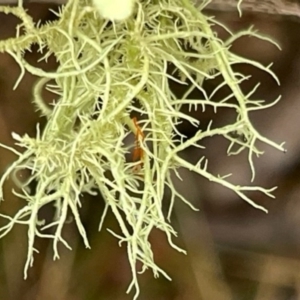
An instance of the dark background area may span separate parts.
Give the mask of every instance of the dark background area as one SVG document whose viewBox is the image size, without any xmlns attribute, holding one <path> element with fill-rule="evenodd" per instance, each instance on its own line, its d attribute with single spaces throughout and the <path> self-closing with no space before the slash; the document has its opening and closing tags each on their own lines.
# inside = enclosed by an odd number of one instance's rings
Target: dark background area
<svg viewBox="0 0 300 300">
<path fill-rule="evenodd" d="M 173 278 L 171 283 L 162 278 L 154 279 L 150 271 L 140 276 L 141 300 L 155 299 L 178 300 L 188 299 L 221 300 L 233 299 L 242 300 L 287 300 L 300 299 L 300 262 L 299 258 L 300 234 L 300 103 L 299 99 L 300 87 L 300 22 L 294 18 L 255 13 L 247 13 L 239 20 L 237 13 L 208 11 L 235 31 L 248 28 L 252 23 L 261 32 L 273 37 L 283 47 L 281 52 L 268 43 L 251 38 L 243 38 L 234 44 L 233 51 L 266 64 L 274 62 L 273 69 L 280 79 L 282 86 L 278 86 L 267 75 L 248 66 L 240 66 L 239 70 L 254 76 L 243 87 L 247 92 L 257 81 L 262 83 L 254 97 L 271 101 L 282 93 L 282 100 L 272 108 L 251 114 L 251 118 L 260 132 L 277 142 L 285 141 L 288 152 L 284 154 L 263 145 L 266 154 L 255 160 L 257 174 L 254 184 L 266 187 L 279 186 L 275 193 L 276 199 L 271 199 L 256 193 L 251 197 L 258 203 L 264 204 L 269 210 L 269 214 L 256 210 L 227 190 L 184 170 L 179 171 L 184 181 L 178 183 L 178 188 L 200 211 L 195 213 L 179 202 L 174 209 L 173 224 L 179 235 L 177 243 L 188 251 L 187 257 L 178 253 L 169 246 L 164 236 L 159 232 L 153 232 L 151 239 L 156 262 Z M 98 234 L 97 230 L 103 207 L 101 199 L 87 198 L 82 209 L 83 221 L 91 242 L 92 250 L 85 250 L 73 223 L 65 227 L 65 237 L 71 242 L 72 252 L 61 247 L 61 260 L 52 262 L 52 246 L 45 240 L 37 240 L 36 247 L 40 253 L 35 255 L 34 266 L 30 269 L 28 279 L 24 281 L 23 270 L 27 252 L 27 228 L 18 226 L 7 236 L 0 240 L 0 299 L 24 300 L 31 299 L 57 300 L 132 299 L 132 295 L 124 294 L 131 279 L 125 246 L 119 247 L 116 239 L 105 230 Z M 15 92 L 12 88 L 19 75 L 19 68 L 9 55 L 0 54 L 0 143 L 12 145 L 11 131 L 21 134 L 27 133 L 34 136 L 36 123 L 41 122 L 31 103 L 31 89 L 36 77 L 27 74 Z M 216 174 L 234 173 L 231 181 L 249 185 L 251 177 L 246 155 L 226 158 L 226 141 L 219 138 L 205 141 L 206 153 L 211 171 Z M 23 202 L 10 193 L 13 183 L 7 182 L 5 186 L 6 196 L 0 207 L 2 213 L 12 215 Z M 0 14 L 0 39 L 14 36 L 17 18 Z M 220 122 L 232 117 L 226 110 L 215 115 L 212 111 L 192 112 L 199 118 L 203 127 L 212 118 Z M 47 5 L 31 4 L 27 6 L 35 19 L 49 20 L 53 17 Z M 0 172 L 15 160 L 14 155 L 0 147 Z M 184 155 L 192 161 L 197 161 L 200 149 L 189 149 Z M 40 57 L 33 48 L 32 53 L 27 53 L 26 58 L 33 63 Z M 105 228 L 118 228 L 111 214 L 105 224 Z M 194 129 L 184 124 L 179 129 L 189 136 L 193 135 Z M 46 68 L 55 69 L 54 60 L 50 60 Z M 208 90 L 215 86 L 212 82 L 205 85 Z M 219 35 L 225 38 L 224 32 L 216 27 Z M 47 99 L 51 102 L 51 95 L 46 94 Z"/>
</svg>

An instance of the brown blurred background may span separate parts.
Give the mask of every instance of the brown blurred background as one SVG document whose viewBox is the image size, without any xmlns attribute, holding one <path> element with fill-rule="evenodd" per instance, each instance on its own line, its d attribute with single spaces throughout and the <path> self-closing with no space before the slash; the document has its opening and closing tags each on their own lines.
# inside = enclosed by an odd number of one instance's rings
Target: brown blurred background
<svg viewBox="0 0 300 300">
<path fill-rule="evenodd" d="M 243 38 L 234 44 L 233 50 L 241 55 L 258 60 L 265 64 L 274 63 L 273 69 L 282 82 L 280 87 L 265 74 L 248 66 L 239 66 L 238 70 L 254 76 L 242 86 L 247 92 L 258 81 L 262 83 L 254 98 L 272 101 L 281 93 L 283 98 L 276 106 L 264 111 L 252 113 L 251 117 L 260 132 L 278 142 L 286 141 L 287 154 L 283 154 L 269 147 L 261 146 L 267 153 L 255 161 L 257 175 L 254 183 L 268 187 L 277 186 L 275 201 L 256 193 L 251 196 L 255 201 L 264 205 L 270 210 L 268 215 L 256 210 L 228 191 L 184 170 L 179 171 L 185 181 L 178 183 L 178 189 L 196 206 L 200 208 L 200 212 L 195 212 L 178 202 L 173 217 L 173 224 L 179 235 L 177 243 L 188 251 L 188 256 L 181 255 L 170 248 L 161 232 L 154 232 L 151 237 L 156 261 L 173 279 L 171 283 L 163 278 L 154 279 L 150 271 L 140 277 L 141 300 L 159 299 L 164 300 L 225 300 L 229 299 L 246 300 L 289 300 L 300 299 L 300 257 L 299 253 L 300 239 L 300 103 L 298 99 L 300 91 L 300 22 L 294 18 L 247 12 L 240 20 L 235 12 L 226 12 L 207 11 L 208 14 L 214 14 L 234 31 L 248 28 L 252 23 L 261 32 L 273 37 L 282 46 L 282 52 L 265 42 L 250 38 Z M 35 255 L 34 265 L 29 272 L 29 278 L 24 282 L 23 271 L 27 249 L 27 230 L 19 225 L 0 242 L 0 299 L 11 300 L 27 300 L 32 299 L 57 300 L 132 299 L 132 295 L 125 295 L 131 276 L 127 260 L 126 247 L 119 248 L 116 239 L 105 231 L 98 233 L 97 229 L 103 207 L 101 199 L 91 198 L 85 200 L 82 211 L 83 221 L 91 242 L 92 250 L 85 250 L 73 223 L 66 226 L 65 235 L 71 243 L 73 251 L 61 248 L 61 260 L 52 262 L 52 246 L 45 240 L 37 240 L 36 247 L 40 253 Z M 36 122 L 44 122 L 34 111 L 30 96 L 35 77 L 27 74 L 16 91 L 11 91 L 20 71 L 10 55 L 0 54 L 0 143 L 12 145 L 11 132 L 35 134 Z M 192 161 L 196 161 L 203 153 L 209 157 L 209 169 L 216 174 L 234 173 L 231 180 L 244 184 L 250 183 L 250 172 L 245 155 L 229 158 L 225 157 L 227 142 L 220 138 L 205 141 L 206 151 L 190 148 L 184 155 Z M 5 200 L 1 205 L 1 212 L 12 215 L 23 202 L 11 194 L 12 183 L 7 182 Z M 193 112 L 200 120 L 204 129 L 211 118 L 221 123 L 233 117 L 228 111 L 220 111 L 216 114 L 208 110 L 204 112 Z M 17 18 L 0 15 L 0 39 L 14 36 Z M 47 20 L 54 18 L 47 5 L 31 4 L 27 6 L 33 18 Z M 2 172 L 15 159 L 12 154 L 0 147 L 0 168 Z M 179 129 L 188 136 L 192 136 L 195 130 L 184 123 Z M 26 58 L 33 63 L 40 57 L 33 48 L 32 53 L 27 53 Z M 118 228 L 116 223 L 110 215 L 105 224 L 106 228 Z M 55 68 L 55 63 L 51 60 L 45 68 Z M 211 90 L 216 83 L 206 83 L 206 89 Z M 224 31 L 216 28 L 220 36 L 226 38 Z M 46 210 L 42 212 L 47 218 L 51 213 Z M 46 94 L 47 99 L 51 102 L 51 95 Z"/>
</svg>

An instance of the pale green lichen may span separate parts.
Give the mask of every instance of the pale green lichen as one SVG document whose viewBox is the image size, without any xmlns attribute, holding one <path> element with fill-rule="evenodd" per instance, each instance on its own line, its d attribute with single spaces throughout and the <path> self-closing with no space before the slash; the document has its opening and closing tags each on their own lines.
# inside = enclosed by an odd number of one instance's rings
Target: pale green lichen
<svg viewBox="0 0 300 300">
<path fill-rule="evenodd" d="M 220 135 L 231 142 L 227 154 L 237 154 L 243 150 L 248 151 L 249 162 L 254 176 L 253 154 L 262 154 L 255 145 L 260 141 L 283 151 L 283 147 L 260 135 L 249 120 L 249 111 L 264 109 L 271 105 L 250 99 L 256 87 L 246 96 L 239 85 L 248 77 L 233 70 L 231 66 L 241 63 L 248 63 L 265 71 L 278 81 L 270 68 L 232 53 L 229 48 L 233 41 L 243 35 L 250 35 L 271 41 L 252 30 L 234 34 L 226 41 L 220 40 L 211 27 L 218 22 L 204 14 L 189 0 L 154 0 L 136 1 L 134 14 L 124 22 L 111 22 L 101 18 L 89 0 L 72 0 L 60 9 L 58 20 L 44 25 L 35 24 L 21 7 L 0 7 L 0 11 L 20 18 L 25 33 L 4 41 L 0 41 L 0 51 L 9 53 L 22 68 L 16 87 L 26 71 L 39 77 L 33 91 L 33 101 L 36 107 L 47 119 L 47 124 L 42 133 L 37 126 L 37 137 L 13 135 L 19 146 L 23 147 L 24 153 L 8 148 L 18 155 L 18 159 L 7 169 L 0 182 L 1 189 L 7 177 L 12 176 L 17 181 L 17 171 L 25 169 L 30 170 L 31 174 L 26 182 L 17 182 L 23 192 L 14 192 L 24 200 L 24 206 L 12 217 L 1 214 L 9 222 L 0 229 L 2 238 L 17 224 L 28 225 L 28 255 L 25 267 L 25 276 L 33 261 L 35 236 L 53 239 L 54 258 L 58 258 L 58 242 L 70 247 L 62 235 L 62 230 L 70 210 L 86 247 L 90 247 L 85 230 L 80 219 L 81 195 L 85 193 L 94 194 L 99 191 L 106 203 L 100 224 L 101 229 L 107 210 L 111 209 L 120 226 L 120 233 L 110 231 L 122 243 L 126 244 L 133 278 L 128 290 L 135 288 L 135 299 L 139 293 L 136 264 L 139 260 L 142 264 L 142 272 L 149 267 L 157 277 L 160 273 L 169 278 L 154 262 L 148 237 L 154 227 L 164 231 L 171 246 L 181 252 L 186 252 L 173 244 L 172 237 L 177 235 L 169 222 L 175 197 L 194 207 L 177 192 L 170 175 L 179 168 L 185 168 L 230 189 L 256 208 L 266 211 L 263 207 L 253 202 L 245 193 L 249 191 L 259 191 L 271 197 L 273 189 L 266 189 L 259 187 L 234 185 L 225 178 L 207 172 L 207 160 L 203 156 L 195 166 L 182 158 L 179 154 L 190 146 L 200 146 L 204 138 Z M 180 110 L 184 106 L 205 108 L 211 106 L 215 109 L 224 108 L 233 110 L 236 114 L 236 121 L 225 126 L 214 128 L 210 126 L 204 131 L 199 130 L 192 138 L 184 139 L 175 126 L 184 119 L 197 127 L 200 121 Z M 130 133 L 137 134 L 137 127 L 129 116 L 133 111 L 142 115 L 139 124 L 145 137 L 138 136 L 137 142 L 143 151 L 143 164 L 125 159 L 129 149 L 124 144 L 124 140 Z M 55 72 L 48 72 L 29 64 L 24 58 L 24 52 L 36 43 L 46 59 L 54 54 L 59 66 Z M 51 202 L 56 208 L 55 219 L 49 224 L 37 218 L 39 209 Z M 223 81 L 210 96 L 202 87 L 203 80 L 223 76 Z M 44 86 L 57 95 L 58 99 L 50 106 L 44 103 L 41 92 Z M 167 185 L 172 194 L 169 212 L 166 217 L 162 211 L 162 202 Z M 172 81 L 186 86 L 186 93 L 178 99 L 169 87 Z M 216 102 L 211 97 L 224 86 L 232 90 L 226 98 Z M 203 93 L 203 99 L 191 99 L 190 95 L 195 89 Z M 55 234 L 44 234 L 43 230 L 50 227 L 55 227 Z M 33 180 L 37 184 L 35 192 L 30 191 L 30 184 Z M 169 71 L 171 65 L 175 68 L 176 76 Z M 243 134 L 243 140 L 233 133 Z"/>
</svg>

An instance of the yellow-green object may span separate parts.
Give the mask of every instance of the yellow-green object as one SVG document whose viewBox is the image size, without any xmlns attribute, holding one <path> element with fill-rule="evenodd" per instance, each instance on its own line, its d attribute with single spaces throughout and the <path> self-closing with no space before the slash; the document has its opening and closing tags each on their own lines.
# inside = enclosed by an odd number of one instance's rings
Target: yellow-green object
<svg viewBox="0 0 300 300">
<path fill-rule="evenodd" d="M 17 144 L 24 148 L 23 154 L 12 149 L 19 157 L 7 170 L 0 181 L 1 188 L 7 177 L 23 169 L 30 169 L 30 178 L 22 186 L 22 193 L 18 196 L 24 199 L 24 207 L 13 217 L 0 215 L 9 221 L 0 231 L 2 237 L 8 233 L 16 223 L 28 226 L 28 255 L 25 267 L 25 276 L 33 260 L 35 236 L 53 238 L 54 259 L 59 257 L 57 248 L 59 242 L 70 248 L 62 233 L 68 211 L 72 213 L 86 248 L 91 247 L 80 219 L 81 195 L 85 193 L 101 193 L 105 202 L 105 208 L 100 224 L 101 229 L 107 210 L 112 211 L 120 226 L 119 232 L 111 232 L 122 244 L 126 245 L 133 278 L 128 290 L 135 289 L 135 300 L 139 293 L 136 263 L 141 262 L 143 271 L 148 268 L 152 269 L 155 277 L 161 274 L 168 278 L 167 274 L 154 263 L 151 247 L 148 238 L 153 228 L 158 228 L 165 233 L 171 246 L 181 252 L 185 252 L 171 241 L 176 234 L 169 221 L 174 201 L 180 199 L 192 207 L 177 191 L 170 175 L 179 168 L 185 168 L 230 189 L 256 208 L 266 211 L 263 207 L 254 203 L 244 192 L 259 191 L 269 196 L 273 190 L 259 187 L 234 185 L 225 178 L 209 173 L 205 156 L 195 165 L 182 158 L 181 152 L 191 146 L 199 146 L 204 138 L 219 135 L 230 141 L 229 154 L 233 145 L 238 146 L 236 153 L 246 150 L 254 178 L 253 156 L 261 153 L 256 146 L 257 142 L 264 142 L 282 151 L 283 147 L 260 135 L 253 126 L 248 115 L 250 111 L 264 109 L 271 105 L 249 99 L 253 93 L 244 94 L 239 85 L 247 77 L 232 70 L 234 64 L 247 63 L 265 71 L 278 81 L 270 68 L 232 53 L 229 47 L 234 40 L 244 35 L 250 35 L 270 41 L 251 29 L 232 35 L 227 41 L 220 40 L 211 28 L 217 23 L 213 18 L 205 16 L 201 11 L 205 3 L 198 9 L 191 0 L 143 0 L 135 2 L 130 16 L 121 21 L 113 21 L 101 17 L 93 1 L 83 0 L 72 0 L 60 9 L 58 20 L 44 25 L 34 24 L 31 18 L 22 7 L 0 7 L 1 12 L 14 15 L 21 19 L 25 34 L 0 42 L 0 51 L 10 54 L 20 66 L 21 73 L 16 86 L 26 71 L 39 77 L 33 91 L 33 100 L 36 107 L 47 119 L 47 125 L 41 133 L 38 127 L 36 138 L 13 134 Z M 183 105 L 204 109 L 208 107 L 232 109 L 236 114 L 236 120 L 222 127 L 209 127 L 204 131 L 199 130 L 192 138 L 186 139 L 177 130 L 177 124 L 184 119 L 197 128 L 200 121 L 181 111 Z M 35 43 L 46 53 L 44 59 L 54 54 L 59 66 L 55 72 L 47 72 L 26 62 L 23 55 Z M 229 96 L 217 102 L 202 88 L 203 80 L 221 76 L 223 81 L 214 92 L 225 87 L 230 89 Z M 131 132 L 136 136 L 140 159 L 132 162 L 124 156 L 130 151 L 123 141 Z M 56 218 L 49 224 L 37 219 L 38 210 L 50 203 L 56 206 Z M 50 106 L 44 103 L 41 92 L 45 86 L 58 95 L 58 100 Z M 162 202 L 166 186 L 170 189 L 172 197 L 168 215 L 162 213 Z M 184 95 L 179 99 L 170 88 L 171 81 L 186 87 Z M 191 99 L 190 93 L 196 89 L 203 94 L 203 99 Z M 55 227 L 55 234 L 44 236 L 42 228 Z M 34 180 L 37 184 L 35 194 L 29 192 L 29 185 Z M 132 112 L 142 115 L 139 120 L 131 120 Z M 243 134 L 243 140 L 233 133 Z"/>
</svg>

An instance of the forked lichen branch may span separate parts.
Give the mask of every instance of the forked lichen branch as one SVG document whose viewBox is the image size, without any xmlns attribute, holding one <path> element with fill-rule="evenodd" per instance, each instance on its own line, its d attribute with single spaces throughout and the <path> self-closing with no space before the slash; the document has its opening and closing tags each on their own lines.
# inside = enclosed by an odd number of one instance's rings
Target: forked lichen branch
<svg viewBox="0 0 300 300">
<path fill-rule="evenodd" d="M 226 176 L 222 177 L 209 173 L 207 159 L 203 156 L 195 166 L 182 158 L 181 152 L 192 146 L 201 147 L 203 139 L 220 135 L 229 141 L 228 155 L 248 151 L 248 159 L 254 176 L 253 155 L 261 155 L 256 142 L 263 142 L 283 151 L 283 147 L 264 137 L 254 128 L 249 118 L 250 111 L 268 108 L 269 104 L 251 98 L 258 85 L 249 93 L 245 95 L 240 86 L 248 77 L 233 70 L 233 64 L 248 63 L 267 72 L 277 81 L 277 78 L 270 68 L 232 53 L 229 47 L 235 39 L 245 35 L 250 35 L 270 41 L 252 29 L 234 34 L 226 41 L 220 40 L 212 29 L 218 22 L 204 14 L 194 6 L 192 0 L 143 0 L 135 2 L 133 13 L 128 19 L 116 22 L 102 18 L 91 0 L 72 0 L 59 9 L 57 21 L 50 22 L 45 25 L 35 24 L 22 7 L 0 7 L 0 11 L 20 18 L 25 33 L 21 34 L 19 29 L 16 37 L 0 42 L 0 51 L 10 54 L 20 66 L 21 71 L 16 88 L 26 71 L 39 77 L 33 90 L 33 102 L 36 109 L 47 118 L 47 125 L 41 132 L 37 126 L 37 137 L 13 135 L 15 142 L 25 150 L 21 153 L 12 149 L 18 156 L 17 160 L 7 169 L 0 182 L 1 189 L 9 176 L 18 181 L 18 171 L 26 169 L 31 172 L 26 182 L 18 182 L 21 191 L 15 193 L 24 200 L 24 206 L 12 217 L 1 215 L 8 223 L 0 229 L 2 238 L 17 224 L 28 225 L 28 256 L 25 268 L 25 278 L 34 256 L 34 242 L 36 237 L 53 239 L 54 258 L 59 258 L 58 242 L 70 247 L 61 234 L 70 210 L 86 248 L 90 247 L 85 231 L 80 219 L 81 197 L 84 193 L 101 194 L 106 204 L 100 223 L 101 230 L 108 209 L 112 211 L 120 226 L 120 232 L 110 232 L 122 243 L 127 244 L 128 256 L 133 276 L 128 292 L 134 287 L 136 299 L 139 293 L 136 264 L 139 260 L 142 264 L 142 271 L 151 268 L 155 275 L 169 276 L 154 263 L 153 255 L 148 237 L 154 227 L 162 230 L 173 248 L 184 253 L 172 240 L 177 234 L 169 222 L 175 199 L 180 199 L 195 209 L 176 189 L 171 174 L 179 168 L 186 168 L 233 191 L 256 208 L 266 211 L 263 207 L 254 203 L 245 192 L 258 191 L 272 197 L 272 189 L 250 186 L 242 187 L 229 182 Z M 180 109 L 185 105 L 202 109 L 212 106 L 216 110 L 223 108 L 234 110 L 237 120 L 222 127 L 213 127 L 211 123 L 205 131 L 200 130 L 191 138 L 185 139 L 176 126 L 184 119 L 197 128 L 200 122 Z M 57 59 L 58 67 L 56 71 L 50 72 L 31 65 L 24 59 L 24 54 L 33 44 L 37 45 L 45 60 L 52 55 Z M 127 154 L 130 150 L 123 141 L 130 134 L 136 135 L 139 130 L 137 159 L 129 161 Z M 49 223 L 38 219 L 38 211 L 47 204 L 53 204 L 56 209 L 55 218 Z M 209 96 L 202 86 L 204 80 L 220 77 L 224 80 Z M 171 202 L 168 216 L 163 215 L 162 206 L 166 186 L 171 190 Z M 45 88 L 53 92 L 57 97 L 50 107 L 43 99 L 41 91 Z M 172 82 L 186 86 L 186 92 L 180 98 L 169 88 Z M 218 102 L 211 100 L 215 93 L 224 88 L 229 88 L 231 92 Z M 204 99 L 193 99 L 191 93 L 196 90 L 202 93 Z M 36 182 L 37 186 L 34 193 L 30 190 L 31 182 Z M 54 234 L 43 233 L 50 227 L 54 228 Z M 235 132 L 243 135 L 243 139 L 236 137 Z M 132 114 L 141 116 L 132 120 Z"/>
</svg>

